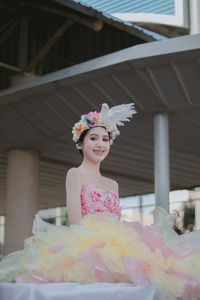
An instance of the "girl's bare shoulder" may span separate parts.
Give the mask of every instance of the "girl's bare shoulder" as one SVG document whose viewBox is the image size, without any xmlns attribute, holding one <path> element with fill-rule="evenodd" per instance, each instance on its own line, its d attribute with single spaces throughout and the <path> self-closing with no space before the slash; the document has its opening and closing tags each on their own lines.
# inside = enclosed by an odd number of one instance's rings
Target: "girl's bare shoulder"
<svg viewBox="0 0 200 300">
<path fill-rule="evenodd" d="M 67 172 L 66 177 L 67 179 L 80 177 L 81 173 L 80 174 L 80 169 L 77 167 L 72 167 L 74 168 L 70 168 Z"/>
<path fill-rule="evenodd" d="M 119 189 L 117 181 L 113 180 L 115 179 L 107 178 L 105 177 L 106 180 L 109 188 L 111 190 L 118 192 Z"/>
</svg>

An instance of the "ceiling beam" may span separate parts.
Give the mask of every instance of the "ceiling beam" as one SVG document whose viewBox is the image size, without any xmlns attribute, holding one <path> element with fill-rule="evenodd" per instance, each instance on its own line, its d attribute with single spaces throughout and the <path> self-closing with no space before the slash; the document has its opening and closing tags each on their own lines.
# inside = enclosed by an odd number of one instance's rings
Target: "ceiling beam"
<svg viewBox="0 0 200 300">
<path fill-rule="evenodd" d="M 48 6 L 40 4 L 28 3 L 24 1 L 23 1 L 18 2 L 22 5 L 30 7 L 41 10 L 46 12 L 64 17 L 69 18 L 73 20 L 78 23 L 80 23 L 84 25 L 97 32 L 101 30 L 103 27 L 103 22 L 93 18 L 84 16 L 79 13 L 76 12 L 74 13 L 66 9 L 67 10 L 55 8 Z"/>
<path fill-rule="evenodd" d="M 22 72 L 22 69 L 18 67 L 14 66 L 11 65 L 3 62 L 0 62 L 0 67 L 2 67 L 2 68 L 14 71 L 18 72 Z"/>
<path fill-rule="evenodd" d="M 47 42 L 40 50 L 33 60 L 31 61 L 25 69 L 24 72 L 33 72 L 37 66 L 41 61 L 43 58 L 50 50 L 55 44 L 63 35 L 66 31 L 68 29 L 73 25 L 74 21 L 70 19 L 68 19 L 52 36 Z"/>
</svg>

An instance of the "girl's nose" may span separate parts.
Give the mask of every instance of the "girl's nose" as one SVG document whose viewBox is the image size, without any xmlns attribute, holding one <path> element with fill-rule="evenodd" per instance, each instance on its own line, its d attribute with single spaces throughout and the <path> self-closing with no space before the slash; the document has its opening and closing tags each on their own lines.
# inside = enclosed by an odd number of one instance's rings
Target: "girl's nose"
<svg viewBox="0 0 200 300">
<path fill-rule="evenodd" d="M 102 147 L 103 145 L 103 141 L 102 140 L 98 140 L 97 143 L 97 147 Z"/>
</svg>

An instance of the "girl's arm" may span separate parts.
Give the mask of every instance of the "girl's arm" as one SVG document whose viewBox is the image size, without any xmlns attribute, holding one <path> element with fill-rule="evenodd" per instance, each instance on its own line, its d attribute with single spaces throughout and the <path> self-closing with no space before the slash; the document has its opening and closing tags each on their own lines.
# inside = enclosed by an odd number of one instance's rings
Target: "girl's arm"
<svg viewBox="0 0 200 300">
<path fill-rule="evenodd" d="M 72 168 L 67 172 L 66 181 L 66 200 L 68 215 L 69 224 L 79 224 L 82 218 L 81 203 L 81 189 L 82 185 L 81 180 L 81 176 L 77 169 L 76 168 Z"/>
</svg>

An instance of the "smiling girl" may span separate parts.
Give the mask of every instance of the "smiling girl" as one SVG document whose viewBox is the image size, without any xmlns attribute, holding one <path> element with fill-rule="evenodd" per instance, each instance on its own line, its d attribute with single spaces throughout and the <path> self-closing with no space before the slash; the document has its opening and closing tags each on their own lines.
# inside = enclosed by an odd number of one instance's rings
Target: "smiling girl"
<svg viewBox="0 0 200 300">
<path fill-rule="evenodd" d="M 102 161 L 106 158 L 109 153 L 110 149 L 111 141 L 108 133 L 105 128 L 101 127 L 93 127 L 85 134 L 84 138 L 77 142 L 77 148 L 82 152 L 83 156 L 83 160 L 81 164 L 78 168 L 73 168 L 68 171 L 66 181 L 67 200 L 68 216 L 70 224 L 76 223 L 80 223 L 82 218 L 81 201 L 82 200 L 81 193 L 83 187 L 85 190 L 92 186 L 96 190 L 100 189 L 104 191 L 112 191 L 118 195 L 118 186 L 117 182 L 109 178 L 102 176 L 100 170 L 100 165 Z"/>
<path fill-rule="evenodd" d="M 91 213 L 107 211 L 111 213 L 118 210 L 118 216 L 120 215 L 119 211 L 118 192 L 118 183 L 112 179 L 102 176 L 100 170 L 101 162 L 106 158 L 110 151 L 110 147 L 119 133 L 116 124 L 123 125 L 122 121 L 128 121 L 131 116 L 135 113 L 134 104 L 130 103 L 131 104 L 123 104 L 109 109 L 108 104 L 103 104 L 100 112 L 90 112 L 82 116 L 78 123 L 75 124 L 72 131 L 74 141 L 75 141 L 77 149 L 81 152 L 83 159 L 81 165 L 77 168 L 73 168 L 68 171 L 66 179 L 66 185 L 68 216 L 70 225 L 80 223 L 81 219 L 86 213 L 86 211 Z M 100 198 L 96 202 L 84 200 L 84 193 L 85 193 L 92 188 L 91 192 L 97 193 L 97 191 L 112 193 L 112 200 L 116 207 L 108 206 L 106 202 L 103 203 Z M 83 201 L 84 203 L 84 211 L 83 208 Z"/>
</svg>

